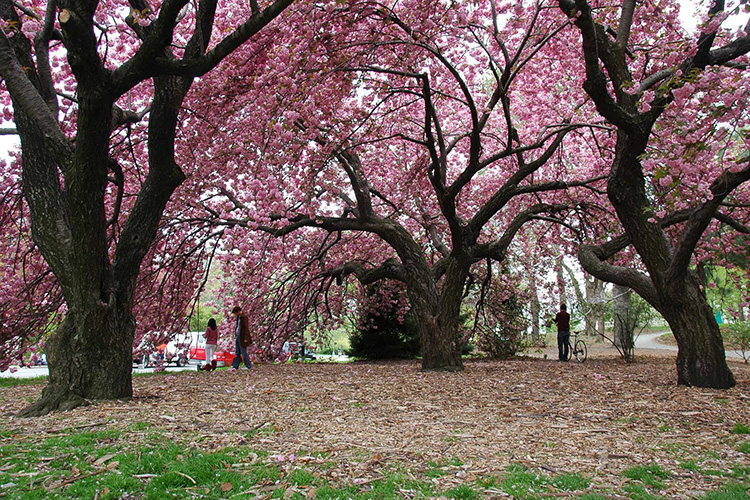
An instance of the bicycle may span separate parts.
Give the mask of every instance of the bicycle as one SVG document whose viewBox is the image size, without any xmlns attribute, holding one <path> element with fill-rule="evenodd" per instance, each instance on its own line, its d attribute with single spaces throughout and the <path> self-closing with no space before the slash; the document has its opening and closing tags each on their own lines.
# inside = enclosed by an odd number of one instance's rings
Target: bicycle
<svg viewBox="0 0 750 500">
<path fill-rule="evenodd" d="M 570 360 L 574 356 L 579 363 L 583 363 L 587 357 L 587 349 L 586 345 L 584 341 L 578 338 L 580 333 L 579 331 L 572 332 L 573 341 L 568 340 L 569 348 L 569 354 L 567 360 Z"/>
</svg>

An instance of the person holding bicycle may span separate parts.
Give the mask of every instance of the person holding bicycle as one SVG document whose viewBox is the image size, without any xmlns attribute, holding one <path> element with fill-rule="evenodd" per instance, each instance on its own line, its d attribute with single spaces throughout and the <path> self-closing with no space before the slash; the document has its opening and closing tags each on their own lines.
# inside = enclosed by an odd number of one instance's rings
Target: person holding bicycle
<svg viewBox="0 0 750 500">
<path fill-rule="evenodd" d="M 556 315 L 553 321 L 557 324 L 557 339 L 559 359 L 561 361 L 568 361 L 570 353 L 569 350 L 570 328 L 570 317 L 565 304 L 561 304 L 560 310 Z"/>
</svg>

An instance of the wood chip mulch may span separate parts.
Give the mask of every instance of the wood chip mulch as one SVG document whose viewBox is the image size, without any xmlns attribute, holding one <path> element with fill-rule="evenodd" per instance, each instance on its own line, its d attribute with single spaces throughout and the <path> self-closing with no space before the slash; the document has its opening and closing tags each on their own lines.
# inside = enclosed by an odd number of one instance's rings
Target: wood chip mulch
<svg viewBox="0 0 750 500">
<path fill-rule="evenodd" d="M 249 370 L 134 377 L 134 398 L 126 402 L 104 402 L 35 419 L 22 419 L 11 416 L 42 390 L 42 385 L 0 389 L 0 428 L 37 438 L 86 429 L 124 429 L 135 442 L 148 438 L 149 430 L 133 431 L 133 422 L 147 422 L 175 441 L 211 451 L 236 444 L 270 452 L 279 462 L 300 465 L 322 453 L 337 466 L 327 470 L 328 477 L 361 484 L 378 479 L 385 468 L 402 465 L 414 473 L 427 470 L 436 463 L 457 463 L 451 472 L 433 480 L 443 489 L 488 476 L 502 477 L 510 464 L 520 464 L 548 476 L 573 472 L 593 479 L 595 488 L 618 490 L 628 481 L 621 471 L 637 465 L 655 464 L 672 473 L 662 494 L 671 498 L 690 498 L 723 485 L 723 478 L 695 473 L 682 467 L 685 461 L 694 460 L 704 469 L 728 470 L 738 465 L 750 466 L 750 457 L 738 451 L 738 443 L 750 441 L 750 436 L 731 432 L 736 423 L 750 426 L 750 366 L 731 362 L 738 386 L 728 391 L 677 387 L 673 357 L 640 357 L 630 365 L 613 356 L 594 356 L 582 364 L 531 358 L 508 361 L 468 361 L 462 373 L 422 372 L 417 362 L 262 365 Z"/>
</svg>

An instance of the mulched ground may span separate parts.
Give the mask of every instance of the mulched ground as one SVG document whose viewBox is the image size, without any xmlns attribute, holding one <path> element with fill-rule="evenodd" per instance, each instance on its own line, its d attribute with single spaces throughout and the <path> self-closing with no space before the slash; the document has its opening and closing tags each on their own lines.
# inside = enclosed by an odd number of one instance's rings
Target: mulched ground
<svg viewBox="0 0 750 500">
<path fill-rule="evenodd" d="M 619 489 L 626 481 L 621 471 L 636 465 L 654 464 L 675 474 L 666 482 L 665 497 L 687 498 L 722 485 L 722 479 L 691 472 L 680 465 L 685 460 L 694 460 L 704 469 L 726 470 L 739 464 L 750 467 L 750 458 L 737 451 L 738 442 L 750 441 L 750 436 L 730 432 L 736 423 L 750 426 L 750 366 L 731 362 L 738 384 L 729 391 L 677 387 L 673 356 L 640 356 L 635 364 L 626 364 L 610 353 L 593 352 L 585 363 L 562 363 L 538 357 L 504 362 L 469 361 L 462 373 L 422 372 L 416 362 L 268 365 L 247 370 L 136 377 L 132 402 L 107 402 L 35 419 L 20 419 L 10 416 L 41 392 L 42 385 L 0 389 L 0 427 L 42 438 L 72 429 L 131 429 L 132 422 L 146 422 L 165 430 L 169 439 L 210 450 L 240 444 L 272 452 L 280 462 L 312 463 L 316 452 L 322 452 L 338 466 L 324 471 L 329 477 L 364 483 L 381 477 L 380 470 L 398 464 L 416 472 L 457 458 L 463 465 L 436 480 L 440 487 L 450 487 L 487 475 L 502 476 L 510 464 L 521 464 L 547 475 L 576 472 L 593 478 L 596 488 Z M 147 432 L 130 431 L 134 441 L 147 438 Z"/>
</svg>

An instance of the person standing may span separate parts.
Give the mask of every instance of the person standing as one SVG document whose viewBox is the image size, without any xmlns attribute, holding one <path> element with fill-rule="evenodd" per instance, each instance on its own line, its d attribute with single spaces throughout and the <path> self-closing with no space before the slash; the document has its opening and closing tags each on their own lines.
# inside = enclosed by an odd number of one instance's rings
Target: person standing
<svg viewBox="0 0 750 500">
<path fill-rule="evenodd" d="M 235 306 L 232 310 L 232 314 L 236 316 L 235 335 L 235 356 L 232 363 L 233 370 L 237 370 L 239 368 L 240 360 L 244 360 L 245 365 L 248 369 L 252 368 L 252 365 L 248 355 L 247 348 L 250 344 L 251 340 L 249 329 L 248 321 L 240 306 Z"/>
<path fill-rule="evenodd" d="M 215 370 L 217 367 L 217 362 L 214 358 L 214 354 L 217 348 L 218 340 L 218 331 L 216 322 L 214 318 L 210 318 L 208 322 L 207 328 L 204 334 L 205 342 L 205 359 L 206 363 L 202 368 L 207 371 Z"/>
<path fill-rule="evenodd" d="M 560 310 L 555 316 L 554 321 L 557 326 L 557 333 L 558 353 L 560 361 L 567 361 L 569 356 L 570 321 L 570 317 L 565 304 L 560 305 Z"/>
</svg>

